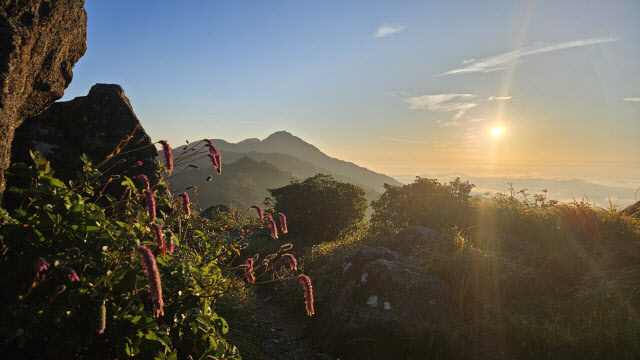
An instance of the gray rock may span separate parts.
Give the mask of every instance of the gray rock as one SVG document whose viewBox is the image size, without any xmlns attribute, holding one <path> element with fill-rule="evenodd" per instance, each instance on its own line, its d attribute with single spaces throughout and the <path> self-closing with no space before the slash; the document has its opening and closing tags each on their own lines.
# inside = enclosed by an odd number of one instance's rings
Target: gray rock
<svg viewBox="0 0 640 360">
<path fill-rule="evenodd" d="M 435 247 L 438 243 L 441 234 L 438 231 L 420 226 L 416 226 L 402 230 L 395 235 L 388 238 L 382 241 L 381 245 L 389 249 L 407 254 L 413 254 L 418 247 L 425 247 L 423 246 Z"/>
<path fill-rule="evenodd" d="M 5 185 L 4 171 L 9 167 L 11 147 L 15 129 L 27 118 L 38 115 L 63 95 L 64 90 L 72 80 L 72 69 L 75 64 L 86 52 L 86 27 L 87 19 L 83 0 L 55 0 L 51 1 L 33 0 L 0 0 L 0 200 L 4 191 Z"/>
<path fill-rule="evenodd" d="M 326 349 L 341 358 L 359 358 L 364 354 L 371 359 L 406 358 L 416 355 L 410 355 L 407 349 L 403 349 L 401 344 L 411 343 L 406 340 L 415 336 L 414 329 L 429 326 L 437 327 L 444 322 L 451 321 L 455 318 L 451 300 L 451 291 L 448 284 L 437 275 L 419 268 L 413 259 L 383 247 L 372 248 L 365 246 L 342 264 L 341 276 L 337 279 L 337 291 L 317 310 L 319 324 L 315 324 L 314 328 Z"/>
<path fill-rule="evenodd" d="M 113 84 L 96 84 L 91 89 L 88 95 L 65 102 L 57 102 L 40 115 L 26 120 L 16 131 L 12 149 L 12 161 L 31 164 L 29 150 L 38 150 L 49 160 L 55 172 L 55 176 L 66 182 L 77 177 L 77 172 L 82 171 L 81 154 L 87 154 L 94 165 L 99 164 L 111 153 L 126 136 L 133 135 L 120 154 L 100 167 L 101 172 L 109 169 L 106 175 L 122 175 L 133 176 L 139 174 L 147 175 L 152 186 L 158 182 L 156 172 L 159 168 L 156 149 L 151 140 L 142 127 L 121 87 Z M 117 197 L 121 196 L 120 181 L 115 181 L 113 185 L 109 185 L 108 192 Z M 8 182 L 9 186 L 20 186 L 19 180 L 10 178 Z M 143 162 L 141 166 L 134 166 L 138 160 Z M 11 194 L 7 194 L 7 203 L 10 203 Z"/>
</svg>

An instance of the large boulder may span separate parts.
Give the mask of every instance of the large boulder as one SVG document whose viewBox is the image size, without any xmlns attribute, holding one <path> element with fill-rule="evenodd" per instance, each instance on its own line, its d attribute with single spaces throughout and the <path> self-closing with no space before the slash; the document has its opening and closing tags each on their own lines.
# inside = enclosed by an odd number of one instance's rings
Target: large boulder
<svg viewBox="0 0 640 360">
<path fill-rule="evenodd" d="M 31 163 L 29 151 L 34 150 L 43 154 L 50 162 L 56 177 L 66 181 L 77 178 L 77 172 L 82 170 L 81 154 L 86 154 L 94 165 L 101 163 L 126 137 L 132 136 L 118 154 L 99 168 L 103 172 L 108 169 L 108 175 L 126 175 L 147 174 L 152 186 L 158 182 L 156 172 L 159 168 L 156 149 L 151 140 L 142 127 L 121 87 L 114 84 L 96 84 L 91 89 L 88 95 L 64 102 L 57 102 L 40 115 L 26 120 L 16 131 L 11 155 L 13 162 Z M 8 182 L 9 186 L 17 185 L 17 179 L 10 178 Z M 118 187 L 114 186 L 113 191 L 115 197 L 123 194 L 117 191 Z M 142 161 L 142 165 L 136 165 L 137 161 Z M 7 200 L 11 198 L 11 194 L 7 194 Z"/>
<path fill-rule="evenodd" d="M 413 254 L 417 248 L 426 246 L 431 247 L 436 247 L 440 238 L 440 233 L 436 230 L 420 226 L 407 228 L 399 232 L 393 236 L 389 237 L 381 242 L 381 245 L 389 249 L 403 253 Z"/>
<path fill-rule="evenodd" d="M 429 340 L 422 337 L 432 336 L 438 332 L 442 324 L 454 320 L 450 286 L 435 273 L 426 271 L 417 266 L 412 258 L 382 247 L 371 247 L 365 246 L 342 264 L 341 274 L 337 280 L 336 293 L 329 297 L 324 304 L 319 304 L 317 313 L 320 324 L 313 327 L 326 349 L 341 358 L 354 359 L 426 358 L 426 348 L 407 348 L 407 344 L 426 344 Z"/>
<path fill-rule="evenodd" d="M 15 129 L 28 117 L 36 116 L 46 109 L 55 101 L 63 96 L 64 90 L 72 80 L 72 69 L 75 64 L 86 52 L 86 31 L 87 17 L 84 7 L 84 0 L 0 0 L 0 200 L 4 191 L 5 185 L 4 171 L 9 167 L 11 147 Z"/>
</svg>

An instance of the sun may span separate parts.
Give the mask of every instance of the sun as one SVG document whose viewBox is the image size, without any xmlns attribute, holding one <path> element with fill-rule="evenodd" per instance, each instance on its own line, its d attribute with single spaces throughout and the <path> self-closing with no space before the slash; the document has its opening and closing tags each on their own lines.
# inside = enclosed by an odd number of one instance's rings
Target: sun
<svg viewBox="0 0 640 360">
<path fill-rule="evenodd" d="M 492 137 L 498 137 L 502 135 L 503 133 L 503 129 L 498 127 L 496 127 L 491 130 Z"/>
</svg>

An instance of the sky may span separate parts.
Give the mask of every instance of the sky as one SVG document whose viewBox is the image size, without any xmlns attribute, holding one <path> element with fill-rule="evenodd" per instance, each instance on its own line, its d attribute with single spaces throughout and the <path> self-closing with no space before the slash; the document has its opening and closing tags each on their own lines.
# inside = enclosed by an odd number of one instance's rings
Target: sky
<svg viewBox="0 0 640 360">
<path fill-rule="evenodd" d="M 220 138 L 234 142 L 249 138 L 263 138 L 278 130 L 287 130 L 331 155 L 396 177 L 449 171 L 488 175 L 567 176 L 640 181 L 640 1 L 329 1 L 109 1 L 87 0 L 88 26 L 87 52 L 74 68 L 74 78 L 63 99 L 86 95 L 94 83 L 116 83 L 122 86 L 142 124 L 154 140 L 166 139 L 176 146 L 202 138 Z M 500 129 L 500 136 L 492 136 L 492 129 Z"/>
</svg>

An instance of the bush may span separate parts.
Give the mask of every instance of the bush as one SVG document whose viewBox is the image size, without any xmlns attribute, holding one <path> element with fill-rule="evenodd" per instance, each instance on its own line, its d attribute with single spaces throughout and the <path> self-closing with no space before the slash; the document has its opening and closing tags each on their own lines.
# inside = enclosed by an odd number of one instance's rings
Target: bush
<svg viewBox="0 0 640 360">
<path fill-rule="evenodd" d="M 247 246 L 245 237 L 265 225 L 256 221 L 242 222 L 231 216 L 220 217 L 214 222 L 190 214 L 188 195 L 174 198 L 167 195 L 163 180 L 151 188 L 141 176 L 130 177 L 137 172 L 135 163 L 123 174 L 107 175 L 83 157 L 84 166 L 78 180 L 66 184 L 55 178 L 48 161 L 35 152 L 33 166 L 14 164 L 10 169 L 13 175 L 22 177 L 29 186 L 9 190 L 22 198 L 22 206 L 12 214 L 13 220 L 2 214 L 0 265 L 1 308 L 0 313 L 0 358 L 127 358 L 131 357 L 169 359 L 203 358 L 210 355 L 217 358 L 240 359 L 239 351 L 224 339 L 229 325 L 215 312 L 215 300 L 223 294 L 246 286 L 246 282 L 255 283 L 262 275 L 272 279 L 295 277 L 294 270 L 283 267 L 278 257 L 284 249 L 280 248 L 267 259 L 250 267 L 240 263 L 240 251 Z M 123 186 L 124 192 L 118 199 L 104 191 L 113 183 Z M 110 157 L 117 157 L 117 148 Z"/>
<path fill-rule="evenodd" d="M 266 201 L 278 213 L 285 213 L 291 228 L 290 233 L 297 245 L 308 246 L 336 239 L 342 233 L 355 229 L 364 218 L 367 206 L 367 202 L 364 196 L 364 190 L 354 185 L 336 181 L 329 175 L 318 174 L 303 181 L 292 181 L 290 185 L 275 189 L 269 189 L 271 198 Z"/>
<path fill-rule="evenodd" d="M 424 226 L 439 230 L 449 228 L 457 225 L 463 227 L 469 226 L 473 218 L 474 212 L 470 202 L 471 198 L 469 194 L 474 185 L 467 182 L 461 182 L 459 178 L 447 184 L 441 184 L 435 179 L 429 179 L 417 177 L 414 183 L 402 186 L 397 186 L 385 184 L 385 191 L 378 200 L 373 201 L 371 205 L 374 212 L 371 219 L 372 232 L 380 234 L 391 234 L 406 228 L 414 226 Z"/>
</svg>

